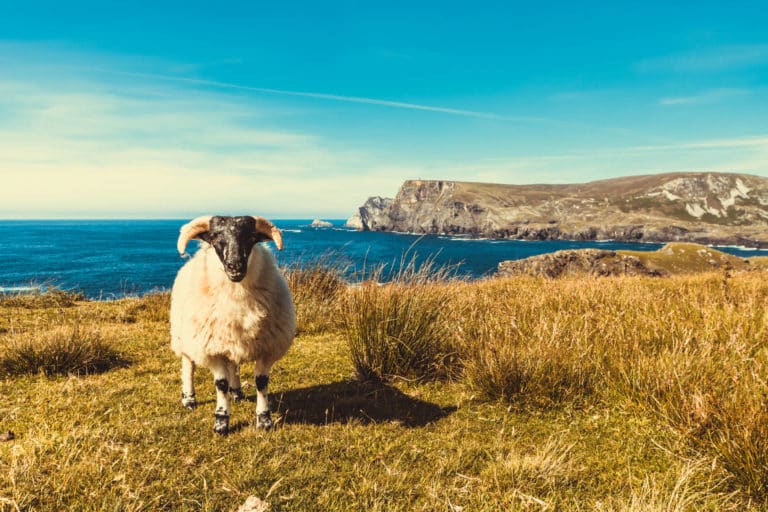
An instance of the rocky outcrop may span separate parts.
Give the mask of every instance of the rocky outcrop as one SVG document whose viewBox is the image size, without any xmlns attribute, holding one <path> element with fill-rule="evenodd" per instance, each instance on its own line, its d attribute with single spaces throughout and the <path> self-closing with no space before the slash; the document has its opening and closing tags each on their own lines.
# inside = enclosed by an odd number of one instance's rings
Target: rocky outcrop
<svg viewBox="0 0 768 512">
<path fill-rule="evenodd" d="M 527 275 L 540 277 L 555 278 L 573 275 L 616 276 L 652 276 L 656 277 L 668 274 L 662 270 L 652 269 L 642 263 L 639 257 L 630 255 L 623 255 L 615 251 L 591 249 L 582 250 L 565 250 L 531 257 L 519 260 L 502 261 L 498 266 L 497 276 L 504 277 Z"/>
<path fill-rule="evenodd" d="M 720 173 L 674 173 L 657 175 L 625 177 L 582 184 L 560 185 L 506 185 L 447 181 L 410 180 L 405 182 L 394 199 L 371 197 L 348 222 L 348 226 L 363 230 L 387 231 L 533 240 L 606 240 L 659 242 L 680 241 L 714 244 L 768 247 L 768 179 L 752 175 Z"/>
<path fill-rule="evenodd" d="M 333 227 L 333 223 L 319 219 L 314 219 L 310 225 L 310 227 L 319 228 L 324 228 Z"/>
<path fill-rule="evenodd" d="M 566 250 L 534 256 L 519 260 L 510 260 L 499 263 L 496 276 L 503 277 L 525 275 L 554 278 L 572 275 L 615 276 L 666 276 L 725 270 L 730 271 L 743 271 L 758 270 L 765 267 L 761 261 L 740 258 L 700 244 L 673 242 L 655 251 L 600 250 L 596 249 Z"/>
<path fill-rule="evenodd" d="M 376 196 L 369 198 L 364 205 L 359 208 L 357 212 L 346 221 L 345 226 L 365 231 L 391 231 L 391 229 L 387 229 L 390 223 L 389 212 L 393 205 L 393 199 Z"/>
</svg>

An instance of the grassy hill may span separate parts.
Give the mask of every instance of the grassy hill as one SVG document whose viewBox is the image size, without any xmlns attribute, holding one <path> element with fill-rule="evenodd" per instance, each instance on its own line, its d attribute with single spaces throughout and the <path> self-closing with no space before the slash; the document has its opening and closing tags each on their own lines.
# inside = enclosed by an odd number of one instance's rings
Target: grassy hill
<svg viewBox="0 0 768 512">
<path fill-rule="evenodd" d="M 0 510 L 235 510 L 251 494 L 266 500 L 273 510 L 759 510 L 768 495 L 768 421 L 763 399 L 768 371 L 768 278 L 762 271 L 723 276 L 723 272 L 669 278 L 574 278 L 555 281 L 525 277 L 469 283 L 449 282 L 421 271 L 404 272 L 399 281 L 386 286 L 341 287 L 332 272 L 292 270 L 291 279 L 301 327 L 295 345 L 273 372 L 271 403 L 279 427 L 267 433 L 254 429 L 255 390 L 246 387 L 247 401 L 233 406 L 233 432 L 225 439 L 212 434 L 214 390 L 209 371 L 197 373 L 199 408 L 187 412 L 179 403 L 179 364 L 168 348 L 167 294 L 105 302 L 84 301 L 63 294 L 0 299 L 0 432 L 12 430 L 17 438 L 0 443 Z"/>
</svg>

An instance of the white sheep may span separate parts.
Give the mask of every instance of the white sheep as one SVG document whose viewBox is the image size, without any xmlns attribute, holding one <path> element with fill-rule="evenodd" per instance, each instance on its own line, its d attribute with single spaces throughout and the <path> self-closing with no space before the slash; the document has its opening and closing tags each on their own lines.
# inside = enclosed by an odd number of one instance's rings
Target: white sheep
<svg viewBox="0 0 768 512">
<path fill-rule="evenodd" d="M 171 348 L 181 358 L 182 404 L 190 409 L 195 407 L 194 373 L 196 366 L 204 366 L 212 371 L 217 392 L 214 432 L 224 435 L 228 433 L 230 412 L 229 393 L 236 399 L 243 398 L 239 374 L 239 364 L 254 360 L 257 392 L 256 426 L 268 430 L 272 424 L 267 398 L 270 368 L 288 351 L 296 332 L 295 313 L 288 286 L 269 250 L 258 243 L 271 239 L 280 251 L 283 245 L 281 232 L 265 218 L 245 216 L 240 217 L 206 216 L 196 218 L 181 228 L 176 249 L 183 255 L 189 240 L 198 239 L 207 242 L 179 271 L 172 288 L 170 317 Z"/>
</svg>

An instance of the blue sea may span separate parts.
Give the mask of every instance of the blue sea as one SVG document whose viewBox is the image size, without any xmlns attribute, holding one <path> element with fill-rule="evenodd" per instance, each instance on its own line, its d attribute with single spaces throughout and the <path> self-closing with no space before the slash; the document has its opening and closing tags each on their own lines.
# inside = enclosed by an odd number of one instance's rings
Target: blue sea
<svg viewBox="0 0 768 512">
<path fill-rule="evenodd" d="M 177 271 L 185 262 L 175 249 L 179 228 L 186 220 L 72 220 L 68 221 L 0 221 L 0 292 L 15 292 L 50 286 L 81 291 L 88 297 L 106 299 L 170 288 Z M 565 249 L 601 248 L 651 251 L 660 248 L 659 244 L 600 242 L 484 240 L 427 235 L 421 236 L 394 233 L 362 232 L 343 228 L 344 220 L 332 220 L 333 228 L 309 228 L 310 220 L 272 220 L 283 232 L 285 249 L 276 253 L 280 265 L 300 262 L 327 253 L 337 254 L 348 262 L 350 274 L 356 275 L 378 264 L 397 265 L 403 257 L 421 260 L 431 257 L 439 264 L 456 265 L 459 274 L 471 278 L 487 276 L 495 271 L 499 262 Z M 725 246 L 724 251 L 744 257 L 768 254 L 768 250 L 759 251 Z M 193 253 L 196 243 L 192 242 L 189 249 Z"/>
</svg>

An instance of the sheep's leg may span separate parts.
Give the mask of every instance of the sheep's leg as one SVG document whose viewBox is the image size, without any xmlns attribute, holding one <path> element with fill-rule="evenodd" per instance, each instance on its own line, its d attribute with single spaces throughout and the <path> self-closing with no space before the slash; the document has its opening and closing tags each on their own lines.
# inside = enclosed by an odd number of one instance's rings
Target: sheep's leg
<svg viewBox="0 0 768 512">
<path fill-rule="evenodd" d="M 219 359 L 209 366 L 213 374 L 216 391 L 216 407 L 214 417 L 214 432 L 223 435 L 229 434 L 230 407 L 228 394 L 229 390 L 229 362 L 223 359 Z"/>
<path fill-rule="evenodd" d="M 195 409 L 197 405 L 195 394 L 194 383 L 195 363 L 185 355 L 181 355 L 181 368 L 182 390 L 181 402 L 184 407 L 191 409 Z"/>
<path fill-rule="evenodd" d="M 255 378 L 257 394 L 256 417 L 256 424 L 257 428 L 268 430 L 274 426 L 271 417 L 268 402 L 268 390 L 270 366 L 257 362 L 256 365 L 256 378 Z"/>
<path fill-rule="evenodd" d="M 240 370 L 239 365 L 234 363 L 230 362 L 228 371 L 229 373 L 229 391 L 231 398 L 235 401 L 243 400 L 245 397 L 241 387 L 240 374 Z"/>
</svg>

